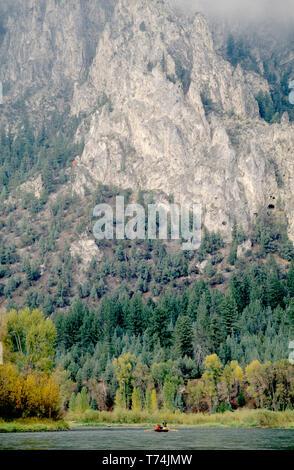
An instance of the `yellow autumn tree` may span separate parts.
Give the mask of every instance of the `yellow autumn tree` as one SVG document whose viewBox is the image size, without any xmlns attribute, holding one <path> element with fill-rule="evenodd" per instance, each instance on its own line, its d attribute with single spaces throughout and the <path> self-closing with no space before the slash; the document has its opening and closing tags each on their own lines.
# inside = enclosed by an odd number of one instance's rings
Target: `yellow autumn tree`
<svg viewBox="0 0 294 470">
<path fill-rule="evenodd" d="M 23 416 L 34 416 L 41 417 L 56 418 L 60 416 L 60 409 L 61 397 L 59 389 L 53 378 L 44 373 L 34 371 L 25 377 L 23 385 L 22 402 Z"/>
<path fill-rule="evenodd" d="M 14 365 L 9 364 L 0 366 L 0 417 L 4 418 L 31 417 L 47 417 L 58 418 L 60 415 L 60 408 L 61 398 L 58 386 L 54 381 L 52 377 L 45 373 L 37 371 L 33 371 L 26 375 L 19 372 Z"/>
<path fill-rule="evenodd" d="M 69 371 L 65 370 L 60 366 L 58 366 L 53 372 L 52 374 L 52 378 L 59 388 L 62 399 L 62 407 L 64 410 L 68 407 L 73 391 L 74 393 L 75 387 L 75 383 L 70 379 L 70 375 Z"/>
<path fill-rule="evenodd" d="M 61 394 L 58 386 L 54 380 L 52 376 L 47 381 L 45 376 L 42 385 L 42 394 L 41 392 L 42 400 L 42 409 L 44 409 L 45 416 L 47 416 L 50 418 L 55 418 L 60 416 L 61 412 L 60 406 L 61 402 Z"/>
<path fill-rule="evenodd" d="M 11 360 L 10 359 L 9 354 L 9 350 L 6 346 L 7 339 L 8 335 L 7 329 L 6 312 L 4 314 L 4 312 L 0 310 L 0 342 L 2 343 L 3 353 L 3 359 L 4 363 L 6 363 Z"/>
<path fill-rule="evenodd" d="M 223 389 L 226 400 L 229 401 L 231 400 L 233 393 L 236 397 L 240 392 L 240 388 L 244 380 L 244 376 L 243 371 L 237 361 L 232 361 L 226 365 L 222 372 L 220 379 L 221 388 Z"/>
<path fill-rule="evenodd" d="M 135 388 L 133 389 L 132 398 L 132 410 L 138 411 L 141 410 L 142 405 L 141 404 L 141 396 L 139 388 Z"/>
<path fill-rule="evenodd" d="M 126 406 L 124 394 L 122 388 L 120 387 L 121 388 L 117 389 L 115 397 L 115 404 L 116 408 L 120 409 L 124 409 Z"/>
<path fill-rule="evenodd" d="M 7 333 L 5 340 L 5 347 L 9 349 L 11 353 L 11 361 L 16 364 L 20 370 L 40 369 L 47 372 L 53 368 L 54 348 L 56 337 L 56 329 L 51 319 L 44 317 L 43 313 L 36 309 L 32 310 L 26 308 L 18 311 L 12 310 L 7 314 L 5 318 Z"/>
<path fill-rule="evenodd" d="M 133 384 L 135 388 L 139 388 L 141 396 L 145 396 L 144 395 L 148 387 L 148 385 L 150 385 L 152 381 L 150 373 L 150 370 L 147 365 L 140 362 L 136 365 L 132 375 L 133 377 Z"/>
<path fill-rule="evenodd" d="M 132 384 L 132 376 L 134 369 L 136 361 L 135 355 L 128 353 L 126 353 L 117 358 L 113 360 L 114 369 L 119 386 L 120 393 L 123 397 L 124 401 L 124 408 L 129 408 L 130 403 L 131 399 L 132 389 L 131 382 Z"/>
<path fill-rule="evenodd" d="M 257 407 L 263 408 L 268 405 L 269 397 L 265 395 L 265 390 L 270 391 L 273 380 L 274 370 L 273 365 L 269 361 L 263 364 L 256 360 L 250 363 L 246 368 L 245 373 L 248 384 L 247 391 L 250 396 L 256 400 Z"/>
<path fill-rule="evenodd" d="M 213 407 L 217 407 L 218 397 L 218 386 L 223 367 L 217 355 L 213 354 L 206 357 L 204 361 L 204 372 L 202 376 L 204 383 L 205 397 L 206 395 L 209 409 L 210 413 L 213 411 Z"/>
<path fill-rule="evenodd" d="M 17 370 L 11 363 L 7 365 L 0 365 L 0 416 L 4 418 L 8 418 L 17 417 L 21 415 L 22 396 L 22 382 L 20 374 Z"/>
<path fill-rule="evenodd" d="M 158 409 L 158 403 L 156 389 L 152 389 L 151 394 L 151 408 L 153 412 L 156 412 Z"/>
<path fill-rule="evenodd" d="M 190 381 L 188 382 L 186 390 L 187 399 L 187 403 L 192 410 L 195 411 L 199 411 L 201 408 L 201 402 L 204 396 L 204 385 L 202 381 L 198 380 L 196 384 L 194 384 Z"/>
</svg>

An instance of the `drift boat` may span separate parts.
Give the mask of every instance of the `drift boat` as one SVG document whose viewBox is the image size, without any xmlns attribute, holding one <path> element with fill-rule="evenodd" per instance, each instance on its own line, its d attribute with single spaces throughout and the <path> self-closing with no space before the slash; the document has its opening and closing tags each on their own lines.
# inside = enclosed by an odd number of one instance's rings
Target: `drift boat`
<svg viewBox="0 0 294 470">
<path fill-rule="evenodd" d="M 157 432 L 168 432 L 169 430 L 169 428 L 167 427 L 163 427 L 159 428 L 154 428 L 154 431 Z"/>
</svg>

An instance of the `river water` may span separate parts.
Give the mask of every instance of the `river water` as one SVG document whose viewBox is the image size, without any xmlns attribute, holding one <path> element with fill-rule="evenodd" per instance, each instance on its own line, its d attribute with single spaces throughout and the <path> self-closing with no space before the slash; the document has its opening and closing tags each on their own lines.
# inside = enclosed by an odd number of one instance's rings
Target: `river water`
<svg viewBox="0 0 294 470">
<path fill-rule="evenodd" d="M 178 428 L 176 432 L 161 433 L 147 432 L 142 428 L 118 428 L 101 427 L 97 428 L 79 428 L 68 431 L 23 433 L 7 433 L 0 434 L 0 450 L 108 450 L 224 450 L 228 449 L 237 450 L 250 450 L 277 449 L 294 450 L 294 430 L 264 429 L 203 428 Z"/>
</svg>

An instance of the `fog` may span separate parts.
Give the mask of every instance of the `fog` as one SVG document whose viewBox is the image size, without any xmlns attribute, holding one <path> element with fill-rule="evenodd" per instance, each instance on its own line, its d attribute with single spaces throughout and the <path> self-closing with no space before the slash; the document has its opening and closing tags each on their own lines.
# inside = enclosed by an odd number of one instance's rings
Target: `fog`
<svg viewBox="0 0 294 470">
<path fill-rule="evenodd" d="M 287 24 L 294 21 L 294 0 L 170 0 L 170 2 L 178 8 L 187 12 L 201 11 L 211 16 L 215 16 L 240 20 L 247 22 L 258 22 L 262 21 Z"/>
</svg>

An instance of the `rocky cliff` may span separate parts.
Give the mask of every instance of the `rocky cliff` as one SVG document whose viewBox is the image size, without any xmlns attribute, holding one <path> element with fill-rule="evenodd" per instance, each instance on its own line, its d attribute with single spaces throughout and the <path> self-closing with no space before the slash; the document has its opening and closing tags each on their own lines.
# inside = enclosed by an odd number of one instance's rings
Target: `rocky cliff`
<svg viewBox="0 0 294 470">
<path fill-rule="evenodd" d="M 9 121 L 11 107 L 13 110 L 18 99 L 25 101 L 27 109 L 32 118 L 37 117 L 48 118 L 48 113 L 53 110 L 63 111 L 64 107 L 72 98 L 73 87 L 74 83 L 81 83 L 87 79 L 89 67 L 94 57 L 98 41 L 105 24 L 111 16 L 114 0 L 95 0 L 91 1 L 83 0 L 12 0 L 8 2 L 0 0 L 0 15 L 2 27 L 4 34 L 0 43 L 0 78 L 4 85 L 5 95 L 5 106 L 3 111 Z"/>
<path fill-rule="evenodd" d="M 12 101 L 23 92 L 27 93 L 27 101 L 40 113 L 48 108 L 69 103 L 71 115 L 83 116 L 76 138 L 85 137 L 85 148 L 74 169 L 75 177 L 73 189 L 82 195 L 85 187 L 95 187 L 98 182 L 174 196 L 175 202 L 202 203 L 203 223 L 210 230 L 220 229 L 225 237 L 229 238 L 234 217 L 247 228 L 264 209 L 271 211 L 283 211 L 287 219 L 290 237 L 294 240 L 294 206 L 293 202 L 294 162 L 293 156 L 294 140 L 293 126 L 285 115 L 281 123 L 271 125 L 260 119 L 255 95 L 261 90 L 268 91 L 268 84 L 259 74 L 243 70 L 240 66 L 234 67 L 219 55 L 206 18 L 200 12 L 188 17 L 176 14 L 166 0 L 121 0 L 109 4 L 99 1 L 32 0 L 18 3 L 20 10 L 6 13 L 5 27 L 7 31 L 1 45 L 2 62 L 0 79 L 11 84 L 7 99 Z M 69 90 L 66 100 L 64 93 Z"/>
<path fill-rule="evenodd" d="M 199 202 L 203 205 L 204 223 L 209 229 L 220 229 L 227 235 L 235 216 L 246 228 L 263 208 L 285 209 L 289 224 L 289 233 L 294 236 L 292 188 L 293 178 L 293 126 L 285 118 L 282 124 L 270 125 L 260 120 L 255 95 L 260 89 L 266 90 L 268 85 L 259 75 L 243 71 L 239 65 L 236 69 L 216 54 L 207 21 L 200 13 L 189 20 L 175 17 L 166 2 L 121 0 L 116 6 L 112 22 L 107 25 L 100 40 L 89 74 L 89 78 L 82 87 L 75 87 L 73 113 L 92 110 L 92 105 L 99 96 L 107 96 L 106 104 L 96 108 L 93 113 L 84 151 L 76 170 L 77 174 L 75 188 L 78 192 L 85 185 L 94 185 L 97 181 L 173 194 L 176 201 Z M 188 84 L 180 78 L 187 73 Z M 211 103 L 207 113 L 205 103 Z M 176 77 L 174 84 L 170 77 Z"/>
</svg>

